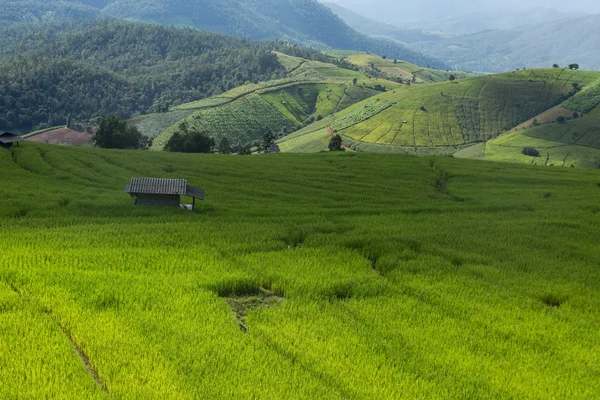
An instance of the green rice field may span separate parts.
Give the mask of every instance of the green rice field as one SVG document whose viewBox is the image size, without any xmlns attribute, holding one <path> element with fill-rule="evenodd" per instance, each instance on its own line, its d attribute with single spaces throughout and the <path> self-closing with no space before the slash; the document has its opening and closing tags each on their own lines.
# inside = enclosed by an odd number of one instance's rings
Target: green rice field
<svg viewBox="0 0 600 400">
<path fill-rule="evenodd" d="M 3 245 L 0 254 L 0 399 L 595 399 L 600 397 L 600 175 L 597 170 L 553 168 L 450 158 L 357 153 L 323 154 L 273 154 L 246 156 L 196 155 L 64 147 L 24 142 L 18 147 L 0 150 L 0 233 Z M 206 198 L 196 213 L 178 209 L 137 206 L 122 190 L 132 177 L 182 178 L 206 190 Z"/>
</svg>

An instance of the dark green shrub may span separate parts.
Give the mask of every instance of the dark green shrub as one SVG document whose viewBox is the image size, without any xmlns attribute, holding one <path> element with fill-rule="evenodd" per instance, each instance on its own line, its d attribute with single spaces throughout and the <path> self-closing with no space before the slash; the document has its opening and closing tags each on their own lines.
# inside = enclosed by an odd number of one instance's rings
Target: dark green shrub
<svg viewBox="0 0 600 400">
<path fill-rule="evenodd" d="M 540 155 L 539 151 L 537 149 L 530 147 L 524 147 L 522 150 L 522 154 L 533 157 L 539 157 Z"/>
<path fill-rule="evenodd" d="M 208 153 L 212 151 L 215 145 L 215 140 L 202 132 L 192 129 L 187 122 L 183 122 L 179 126 L 178 130 L 173 134 L 167 143 L 164 148 L 165 151 L 187 153 Z"/>
<path fill-rule="evenodd" d="M 142 135 L 135 126 L 128 125 L 126 121 L 121 120 L 119 117 L 113 116 L 109 116 L 103 118 L 100 122 L 98 129 L 93 138 L 94 144 L 98 147 L 116 149 L 138 149 L 147 147 L 150 143 L 148 138 Z"/>
</svg>

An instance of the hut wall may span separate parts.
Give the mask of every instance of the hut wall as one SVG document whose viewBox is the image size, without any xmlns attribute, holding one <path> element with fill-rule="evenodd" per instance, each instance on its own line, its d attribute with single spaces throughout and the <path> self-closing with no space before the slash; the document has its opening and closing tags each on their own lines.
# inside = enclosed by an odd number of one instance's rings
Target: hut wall
<svg viewBox="0 0 600 400">
<path fill-rule="evenodd" d="M 179 207 L 180 203 L 180 195 L 171 195 L 149 194 L 138 194 L 136 197 L 136 204 L 144 205 L 165 206 L 175 207 Z"/>
</svg>

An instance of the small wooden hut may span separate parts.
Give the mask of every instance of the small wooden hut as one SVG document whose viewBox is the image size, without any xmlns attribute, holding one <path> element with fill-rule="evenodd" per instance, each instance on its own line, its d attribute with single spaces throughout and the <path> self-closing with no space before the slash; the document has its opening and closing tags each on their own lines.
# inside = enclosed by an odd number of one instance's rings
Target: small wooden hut
<svg viewBox="0 0 600 400">
<path fill-rule="evenodd" d="M 23 140 L 23 138 L 19 135 L 14 133 L 8 132 L 4 132 L 0 131 L 0 146 L 7 148 L 12 147 L 13 143 L 17 143 L 18 146 L 18 142 Z"/>
<path fill-rule="evenodd" d="M 131 195 L 135 200 L 135 204 L 140 205 L 149 205 L 171 207 L 182 207 L 192 211 L 195 210 L 196 199 L 204 200 L 204 190 L 199 188 L 188 185 L 186 180 L 182 179 L 141 178 L 132 178 L 130 183 L 125 188 L 125 192 Z M 191 196 L 193 201 L 191 205 L 181 203 L 181 196 Z"/>
</svg>

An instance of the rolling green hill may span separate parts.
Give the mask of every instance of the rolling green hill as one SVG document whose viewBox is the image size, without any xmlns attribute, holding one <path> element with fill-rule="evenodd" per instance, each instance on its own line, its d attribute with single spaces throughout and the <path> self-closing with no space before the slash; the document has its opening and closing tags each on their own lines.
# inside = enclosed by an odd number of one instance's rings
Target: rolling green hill
<svg viewBox="0 0 600 400">
<path fill-rule="evenodd" d="M 241 86 L 211 98 L 174 107 L 171 112 L 141 117 L 143 121 L 155 121 L 146 125 L 142 123 L 138 125 L 142 133 L 152 137 L 156 136 L 157 130 L 145 128 L 160 125 L 164 130 L 154 140 L 153 149 L 162 150 L 167 141 L 178 128 L 181 121 L 170 117 L 175 113 L 185 112 L 183 121 L 187 121 L 190 126 L 218 140 L 225 136 L 233 146 L 249 145 L 262 139 L 267 131 L 283 135 L 307 126 L 319 126 L 333 115 L 356 103 L 380 93 L 382 89 L 391 90 L 402 86 L 395 82 L 377 78 L 370 78 L 359 72 L 338 67 L 332 64 L 292 57 L 279 53 L 278 59 L 288 70 L 288 78 Z M 171 125 L 167 128 L 163 122 L 166 117 Z"/>
<path fill-rule="evenodd" d="M 590 85 L 575 96 L 564 102 L 558 111 L 550 114 L 567 117 L 567 121 L 563 123 L 557 123 L 555 119 L 544 119 L 544 114 L 536 119 L 539 126 L 529 122 L 511 132 L 486 143 L 481 146 L 459 152 L 457 156 L 461 157 L 478 158 L 496 161 L 509 161 L 554 166 L 572 166 L 592 168 L 600 168 L 600 81 Z M 539 156 L 534 157 L 525 155 L 522 151 L 526 146 L 537 150 Z M 578 118 L 572 118 L 572 112 L 578 113 Z"/>
<path fill-rule="evenodd" d="M 364 154 L 267 155 L 253 156 L 190 155 L 137 151 L 115 151 L 24 143 L 12 150 L 0 149 L 0 235 L 5 239 L 0 258 L 0 398 L 128 399 L 133 398 L 261 398 L 335 399 L 562 398 L 581 400 L 600 397 L 598 334 L 600 330 L 600 206 L 600 178 L 596 171 L 546 168 L 434 157 Z M 207 190 L 197 214 L 178 209 L 135 206 L 122 189 L 133 175 L 184 179 Z"/>
<path fill-rule="evenodd" d="M 403 86 L 356 104 L 337 114 L 331 126 L 344 136 L 346 143 L 356 150 L 383 152 L 404 152 L 414 154 L 455 154 L 465 157 L 482 157 L 483 145 L 467 150 L 462 150 L 478 143 L 502 143 L 508 137 L 521 137 L 523 133 L 529 134 L 524 123 L 559 105 L 574 107 L 570 109 L 562 107 L 568 117 L 574 111 L 584 112 L 584 117 L 567 123 L 563 126 L 545 125 L 534 130 L 536 136 L 547 135 L 553 139 L 558 134 L 551 129 L 562 131 L 577 125 L 578 135 L 569 137 L 576 142 L 582 140 L 581 135 L 587 135 L 584 143 L 592 143 L 580 157 L 573 155 L 575 166 L 592 166 L 596 156 L 594 127 L 597 122 L 594 112 L 588 114 L 589 107 L 599 104 L 597 97 L 597 81 L 600 77 L 600 73 L 555 69 L 521 71 L 426 85 Z M 280 147 L 286 151 L 322 150 L 326 148 L 328 133 L 327 127 L 302 131 L 310 135 L 303 138 L 296 136 L 283 139 Z M 583 90 L 573 96 L 573 83 L 577 83 Z M 513 135 L 492 140 L 519 127 Z M 524 146 L 517 144 L 511 149 L 520 153 Z"/>
</svg>

